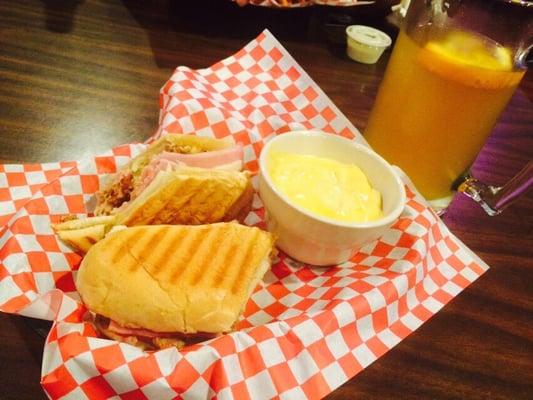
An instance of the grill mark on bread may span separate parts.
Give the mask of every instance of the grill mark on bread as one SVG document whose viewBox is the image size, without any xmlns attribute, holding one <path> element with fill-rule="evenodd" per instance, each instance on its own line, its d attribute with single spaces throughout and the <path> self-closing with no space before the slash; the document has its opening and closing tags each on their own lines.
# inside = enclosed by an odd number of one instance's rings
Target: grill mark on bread
<svg viewBox="0 0 533 400">
<path fill-rule="evenodd" d="M 157 252 L 154 248 L 153 254 L 157 254 L 157 256 L 153 257 L 150 264 L 151 272 L 155 275 L 161 275 L 167 270 L 177 270 L 181 265 L 180 263 L 174 264 L 175 261 L 180 261 L 171 255 L 173 254 L 179 254 L 184 240 L 188 233 L 186 229 L 181 229 L 177 230 L 175 226 L 173 229 L 177 231 L 175 236 L 172 235 L 169 228 L 165 237 L 161 239 L 160 245 Z"/>
<path fill-rule="evenodd" d="M 243 241 L 238 241 L 238 245 L 236 245 L 233 254 L 231 258 L 232 265 L 236 265 L 242 263 L 245 256 L 246 251 L 249 246 L 249 237 L 246 237 Z M 239 277 L 235 268 L 232 269 L 230 265 L 228 264 L 223 270 L 224 273 L 221 280 L 218 284 L 218 287 L 228 288 Z"/>
<path fill-rule="evenodd" d="M 211 285 L 215 288 L 220 288 L 222 285 L 229 269 L 234 265 L 236 256 L 237 256 L 239 247 L 243 244 L 237 240 L 233 239 L 227 252 L 226 253 L 225 259 L 220 262 L 219 268 L 215 269 L 212 274 Z"/>
<path fill-rule="evenodd" d="M 170 230 L 168 226 L 166 226 L 159 229 L 152 235 L 149 238 L 145 243 L 141 240 L 143 235 L 138 235 L 141 236 L 136 244 L 140 243 L 138 246 L 134 245 L 131 249 L 140 247 L 137 252 L 137 256 L 136 257 L 139 263 L 146 264 L 150 259 L 153 254 L 158 254 L 158 250 L 160 246 L 165 242 L 165 238 L 168 234 Z"/>
<path fill-rule="evenodd" d="M 233 282 L 231 289 L 231 293 L 236 294 L 244 281 L 244 277 L 243 275 L 249 267 L 253 262 L 254 252 L 260 231 L 257 229 L 253 229 L 253 233 L 250 237 L 248 243 L 248 247 L 245 253 L 244 258 L 240 264 L 238 270 L 236 277 Z"/>
<path fill-rule="evenodd" d="M 153 207 L 152 210 L 156 211 L 151 213 L 153 214 L 149 216 L 141 223 L 149 225 L 162 224 L 167 223 L 160 216 L 161 212 L 163 215 L 165 209 L 169 208 L 169 204 L 173 203 L 174 195 L 178 192 L 179 186 L 179 182 L 176 186 L 176 181 L 168 185 L 170 186 L 162 190 L 156 191 L 151 195 Z M 163 194 L 167 191 L 166 200 L 162 202 L 157 201 L 162 197 L 166 197 Z M 150 205 L 150 200 L 146 204 Z"/>
<path fill-rule="evenodd" d="M 253 197 L 253 188 L 249 179 L 245 175 L 244 177 L 245 181 L 243 186 L 242 193 L 234 199 L 232 203 L 228 205 L 228 209 L 222 221 L 227 222 L 237 219 L 236 220 L 243 222 L 245 218 L 251 210 Z"/>
<path fill-rule="evenodd" d="M 142 220 L 143 216 L 142 214 L 142 210 L 140 213 L 137 209 L 133 213 L 129 213 L 131 214 L 121 222 L 128 226 L 132 226 L 139 225 L 140 220 L 146 224 L 146 222 Z"/>
<path fill-rule="evenodd" d="M 147 235 L 147 232 L 137 229 L 130 232 L 123 246 L 127 249 L 127 254 L 134 258 L 132 259 L 128 269 L 131 273 L 132 272 L 139 268 L 139 263 L 135 255 L 136 250 L 140 247 L 141 249 L 141 254 L 144 247 L 144 240 L 150 240 L 151 236 Z"/>
<path fill-rule="evenodd" d="M 168 188 L 166 189 L 168 200 L 166 203 L 164 208 L 170 212 L 159 212 L 155 218 L 155 222 L 164 224 L 169 223 L 182 224 L 186 224 L 189 222 L 183 219 L 183 210 L 188 207 L 192 197 L 197 190 L 197 185 L 189 179 L 182 181 L 180 176 L 174 176 L 169 178 Z M 164 189 L 161 193 L 165 193 Z"/>
<path fill-rule="evenodd" d="M 151 190 L 150 186 L 160 184 L 161 180 L 158 180 L 156 175 L 156 177 L 145 190 L 149 190 L 149 195 L 140 208 L 139 207 L 131 211 L 125 220 L 126 224 L 130 226 L 139 225 L 153 225 L 164 222 L 158 216 L 161 211 L 165 209 L 172 200 L 174 195 L 178 189 L 174 189 L 175 183 L 171 183 L 166 188 L 165 186 L 154 189 L 156 190 Z M 170 194 L 165 196 L 164 192 L 168 192 L 172 190 Z M 162 198 L 166 198 L 164 202 L 157 201 Z"/>
<path fill-rule="evenodd" d="M 129 256 L 128 251 L 125 251 L 124 248 L 127 247 L 127 241 L 130 240 L 131 234 L 126 234 L 122 241 L 119 247 L 113 247 L 113 240 L 108 239 L 105 244 L 106 247 L 109 248 L 112 254 L 110 262 L 112 266 L 113 265 L 121 263 L 125 258 Z M 106 251 L 104 247 L 103 252 Z"/>
<path fill-rule="evenodd" d="M 254 252 L 254 248 L 259 232 L 258 230 L 254 229 L 252 233 L 246 237 L 244 241 L 239 243 L 231 262 L 239 267 L 238 268 L 230 269 L 229 268 L 225 269 L 225 276 L 219 286 L 226 287 L 232 294 L 236 294 L 242 286 L 245 281 L 246 283 L 246 277 L 242 274 L 249 268 Z"/>
<path fill-rule="evenodd" d="M 189 208 L 188 214 L 190 214 L 188 221 L 193 224 L 201 224 L 215 220 L 209 219 L 205 214 L 206 203 L 207 207 L 216 208 L 220 207 L 220 204 L 213 202 L 213 204 L 209 204 L 208 198 L 211 202 L 214 192 L 213 181 L 209 180 L 203 181 L 196 177 L 192 177 L 188 180 L 197 183 L 198 189 L 191 197 L 187 205 Z"/>
<path fill-rule="evenodd" d="M 182 186 L 186 188 L 191 193 L 186 201 L 180 205 L 177 213 L 173 220 L 177 217 L 180 223 L 185 224 L 196 222 L 193 218 L 193 213 L 189 212 L 194 205 L 194 201 L 197 200 L 197 195 L 202 193 L 202 186 L 200 182 L 192 177 L 187 177 L 180 187 L 177 187 L 174 194 L 177 198 L 182 195 L 178 193 L 182 190 Z M 188 219 L 183 217 L 188 214 L 189 215 Z"/>
<path fill-rule="evenodd" d="M 226 270 L 231 268 L 232 262 L 231 257 L 231 253 L 229 250 L 236 245 L 234 236 L 232 231 L 232 227 L 228 225 L 217 227 L 217 236 L 210 239 L 218 245 L 210 247 L 211 252 L 205 256 L 201 264 L 200 273 L 195 275 L 191 282 L 192 285 L 197 285 L 211 287 L 218 287 L 220 280 L 220 275 L 223 275 Z M 208 260 L 211 264 L 208 268 L 206 265 Z"/>
<path fill-rule="evenodd" d="M 211 190 L 212 194 L 211 195 L 214 202 L 220 206 L 218 207 L 212 207 L 209 214 L 205 215 L 205 221 L 216 220 L 220 220 L 224 215 L 229 207 L 228 205 L 228 201 L 233 195 L 233 190 L 234 188 L 232 182 L 229 182 L 230 191 L 226 185 L 224 187 L 224 191 Z M 213 215 L 216 213 L 220 214 L 216 216 Z M 226 181 L 228 179 L 220 178 Z"/>
<path fill-rule="evenodd" d="M 169 282 L 174 284 L 178 282 L 177 281 L 186 270 L 190 263 L 190 256 L 196 252 L 201 243 L 201 239 L 198 238 L 203 232 L 206 229 L 198 229 L 190 228 L 188 234 L 184 235 L 184 239 L 175 250 L 177 254 L 182 254 L 185 258 L 185 262 L 181 262 L 177 264 L 174 268 L 169 280 Z"/>
<path fill-rule="evenodd" d="M 183 279 L 191 285 L 196 285 L 203 276 L 209 275 L 210 271 L 206 269 L 206 264 L 212 262 L 219 247 L 215 245 L 219 242 L 220 238 L 223 234 L 224 229 L 218 226 L 213 229 L 208 230 L 207 235 L 204 234 L 202 239 L 196 248 L 189 261 L 190 266 L 186 271 Z"/>
</svg>

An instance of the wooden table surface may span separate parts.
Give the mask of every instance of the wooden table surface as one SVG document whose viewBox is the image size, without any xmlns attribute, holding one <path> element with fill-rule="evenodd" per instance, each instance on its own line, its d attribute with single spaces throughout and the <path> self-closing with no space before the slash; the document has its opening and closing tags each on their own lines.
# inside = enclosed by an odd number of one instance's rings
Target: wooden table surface
<svg viewBox="0 0 533 400">
<path fill-rule="evenodd" d="M 332 16 L 336 11 L 320 8 L 284 12 L 250 7 L 241 10 L 225 0 L 215 1 L 172 1 L 36 0 L 23 2 L 2 0 L 0 4 L 0 163 L 23 163 L 75 159 L 87 151 L 98 152 L 121 143 L 143 140 L 155 130 L 158 116 L 158 91 L 176 66 L 205 67 L 235 52 L 267 26 L 277 36 L 301 65 L 359 129 L 363 130 L 388 58 L 388 53 L 376 66 L 357 64 L 339 54 L 338 48 L 328 45 L 321 30 L 325 16 Z M 490 270 L 417 331 L 361 373 L 331 394 L 328 399 L 533 399 L 533 200 L 530 193 L 498 217 L 489 218 L 466 198 L 456 198 L 444 220 L 451 230 L 491 266 Z M 493 184 L 502 184 L 533 157 L 533 74 L 528 72 L 474 166 L 474 173 Z M 0 314 L 0 400 L 46 398 L 39 384 L 43 340 L 23 317 Z M 369 22 L 363 13 L 355 12 L 352 17 L 358 22 Z"/>
</svg>

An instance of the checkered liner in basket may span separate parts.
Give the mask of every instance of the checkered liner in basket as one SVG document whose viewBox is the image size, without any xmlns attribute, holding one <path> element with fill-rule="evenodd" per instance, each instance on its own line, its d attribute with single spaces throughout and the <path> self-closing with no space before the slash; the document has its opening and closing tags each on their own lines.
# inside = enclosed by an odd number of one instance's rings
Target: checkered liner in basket
<svg viewBox="0 0 533 400">
<path fill-rule="evenodd" d="M 51 398 L 78 399 L 146 399 L 269 398 L 277 396 L 282 399 L 321 398 L 355 375 L 407 336 L 489 268 L 452 235 L 406 180 L 408 201 L 400 220 L 379 240 L 367 246 L 342 267 L 312 268 L 297 263 L 281 254 L 249 301 L 238 331 L 182 350 L 170 349 L 149 353 L 123 343 L 98 338 L 91 324 L 82 321 L 84 310 L 75 291 L 74 281 L 80 258 L 54 236 L 49 224 L 65 214 L 85 214 L 93 201 L 93 194 L 105 179 L 146 146 L 139 144 L 119 146 L 104 154 L 88 157 L 81 161 L 31 165 L 2 165 L 0 172 L 0 310 L 55 321 L 45 344 L 41 384 Z M 218 137 L 232 135 L 244 145 L 247 168 L 257 169 L 257 158 L 264 142 L 274 135 L 296 129 L 315 128 L 363 141 L 357 131 L 269 32 L 265 32 L 235 55 L 201 71 L 179 66 L 161 91 L 160 126 L 155 136 L 178 132 Z M 263 225 L 263 208 L 258 197 L 246 223 Z"/>
</svg>

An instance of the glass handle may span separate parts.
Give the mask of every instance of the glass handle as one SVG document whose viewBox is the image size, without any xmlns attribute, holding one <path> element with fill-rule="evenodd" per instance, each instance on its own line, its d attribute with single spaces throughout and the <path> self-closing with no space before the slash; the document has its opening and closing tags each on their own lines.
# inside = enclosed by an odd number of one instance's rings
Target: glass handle
<svg viewBox="0 0 533 400">
<path fill-rule="evenodd" d="M 523 68 L 529 68 L 533 66 L 533 44 L 528 47 L 522 51 L 518 53 L 518 65 L 522 67 Z M 533 38 L 529 38 L 529 43 L 533 43 Z"/>
<path fill-rule="evenodd" d="M 501 187 L 496 187 L 488 185 L 469 175 L 466 176 L 464 181 L 458 186 L 457 190 L 469 197 L 479 204 L 489 216 L 499 215 L 498 214 L 533 187 L 533 161 L 529 161 L 527 165 L 506 184 Z"/>
</svg>

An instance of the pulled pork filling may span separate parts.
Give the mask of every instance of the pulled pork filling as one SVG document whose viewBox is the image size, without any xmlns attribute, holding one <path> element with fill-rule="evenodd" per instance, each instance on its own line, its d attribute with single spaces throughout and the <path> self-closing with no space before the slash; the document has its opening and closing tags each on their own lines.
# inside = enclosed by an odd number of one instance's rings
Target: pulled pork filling
<svg viewBox="0 0 533 400">
<path fill-rule="evenodd" d="M 213 338 L 220 334 L 200 332 L 193 334 L 188 334 L 177 332 L 155 332 L 150 330 L 139 328 L 127 328 L 106 317 L 97 314 L 94 319 L 94 324 L 98 331 L 108 338 L 130 344 L 141 348 L 144 350 L 154 350 L 175 347 L 180 349 L 187 344 L 193 344 Z"/>
<path fill-rule="evenodd" d="M 114 209 L 119 208 L 122 204 L 127 202 L 130 200 L 134 185 L 134 177 L 132 171 L 122 171 L 114 178 L 113 182 L 101 191 L 96 192 L 97 206 L 95 210 L 95 215 L 99 216 L 112 214 Z"/>
</svg>

